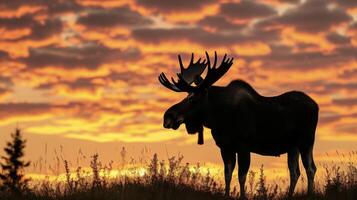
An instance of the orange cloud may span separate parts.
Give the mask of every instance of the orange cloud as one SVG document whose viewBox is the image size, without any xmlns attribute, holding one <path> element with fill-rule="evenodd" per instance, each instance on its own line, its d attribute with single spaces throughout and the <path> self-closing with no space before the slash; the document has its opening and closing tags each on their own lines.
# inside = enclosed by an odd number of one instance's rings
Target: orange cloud
<svg viewBox="0 0 357 200">
<path fill-rule="evenodd" d="M 119 1 L 115 0 L 76 0 L 76 2 L 84 6 L 98 6 L 107 8 L 118 7 L 128 4 L 132 1 L 128 0 L 123 0 Z"/>
<path fill-rule="evenodd" d="M 21 6 L 14 10 L 0 9 L 0 17 L 19 17 L 28 14 L 33 14 L 45 8 L 43 6 L 35 5 L 23 5 L 25 6 Z"/>
</svg>

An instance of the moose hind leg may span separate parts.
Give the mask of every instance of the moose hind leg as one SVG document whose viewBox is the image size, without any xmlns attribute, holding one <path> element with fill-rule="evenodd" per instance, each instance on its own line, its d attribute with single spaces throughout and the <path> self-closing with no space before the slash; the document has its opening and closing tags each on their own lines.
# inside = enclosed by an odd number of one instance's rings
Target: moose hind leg
<svg viewBox="0 0 357 200">
<path fill-rule="evenodd" d="M 240 187 L 240 197 L 241 199 L 245 199 L 246 198 L 245 187 L 246 178 L 250 165 L 250 154 L 249 152 L 245 152 L 243 153 L 238 153 L 238 175 Z"/>
<path fill-rule="evenodd" d="M 313 148 L 312 146 L 306 149 L 302 150 L 301 151 L 301 156 L 304 167 L 307 175 L 308 183 L 308 194 L 312 194 L 314 190 L 314 177 L 317 169 L 313 159 Z"/>
<path fill-rule="evenodd" d="M 224 167 L 225 185 L 225 195 L 228 196 L 229 196 L 230 190 L 230 185 L 232 177 L 232 174 L 235 167 L 236 157 L 236 153 L 234 152 L 229 151 L 221 150 L 221 155 L 224 163 Z"/>
<path fill-rule="evenodd" d="M 289 195 L 290 198 L 293 195 L 298 179 L 300 175 L 299 162 L 299 152 L 297 148 L 293 148 L 293 149 L 289 151 L 287 156 L 288 158 L 288 165 L 290 176 L 290 183 L 288 195 Z"/>
</svg>

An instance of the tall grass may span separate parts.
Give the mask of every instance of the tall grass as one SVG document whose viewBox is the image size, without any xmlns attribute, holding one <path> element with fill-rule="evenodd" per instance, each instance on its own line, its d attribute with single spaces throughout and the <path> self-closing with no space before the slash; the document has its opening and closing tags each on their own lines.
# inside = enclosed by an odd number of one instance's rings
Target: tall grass
<svg viewBox="0 0 357 200">
<path fill-rule="evenodd" d="M 214 175 L 209 168 L 204 167 L 199 163 L 195 164 L 183 163 L 184 157 L 181 155 L 169 157 L 162 161 L 157 154 L 154 154 L 150 160 L 139 160 L 140 165 L 135 165 L 133 159 L 128 163 L 126 163 L 126 153 L 123 148 L 121 156 L 120 170 L 113 168 L 113 161 L 106 163 L 101 162 L 99 155 L 95 154 L 90 157 L 89 163 L 90 169 L 79 166 L 73 167 L 71 163 L 59 155 L 56 159 L 59 163 L 54 164 L 58 168 L 60 164 L 64 171 L 63 176 L 59 175 L 56 179 L 52 180 L 48 177 L 36 182 L 34 181 L 30 187 L 30 190 L 24 192 L 19 196 L 15 196 L 2 192 L 0 195 L 0 199 L 18 200 L 19 199 L 36 199 L 57 200 L 78 199 L 124 200 L 133 199 L 141 200 L 186 199 L 206 200 L 221 199 L 237 199 L 239 195 L 239 191 L 234 187 L 231 192 L 231 198 L 226 198 L 223 194 L 224 188 L 221 180 Z M 315 194 L 311 196 L 307 196 L 304 191 L 295 194 L 293 199 L 344 199 L 348 200 L 357 199 L 357 169 L 353 160 L 346 163 L 332 163 L 320 166 L 319 170 L 323 170 L 325 175 L 316 190 Z M 266 178 L 263 164 L 257 172 L 251 170 L 249 171 L 246 185 L 247 189 L 248 198 L 253 200 L 282 199 L 286 199 L 286 192 L 287 184 L 283 185 L 275 183 L 269 183 Z M 39 167 L 41 163 L 36 163 Z M 57 170 L 56 174 L 60 174 Z"/>
</svg>

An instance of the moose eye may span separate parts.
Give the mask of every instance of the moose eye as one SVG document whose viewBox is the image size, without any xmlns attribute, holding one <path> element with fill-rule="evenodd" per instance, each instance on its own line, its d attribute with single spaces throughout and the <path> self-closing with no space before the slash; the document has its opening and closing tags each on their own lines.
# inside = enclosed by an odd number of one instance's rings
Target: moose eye
<svg viewBox="0 0 357 200">
<path fill-rule="evenodd" d="M 192 94 L 190 94 L 186 97 L 188 101 L 192 101 L 194 99 L 194 95 Z"/>
<path fill-rule="evenodd" d="M 196 102 L 198 98 L 197 97 L 193 95 L 189 95 L 187 98 L 188 101 L 191 102 Z"/>
</svg>

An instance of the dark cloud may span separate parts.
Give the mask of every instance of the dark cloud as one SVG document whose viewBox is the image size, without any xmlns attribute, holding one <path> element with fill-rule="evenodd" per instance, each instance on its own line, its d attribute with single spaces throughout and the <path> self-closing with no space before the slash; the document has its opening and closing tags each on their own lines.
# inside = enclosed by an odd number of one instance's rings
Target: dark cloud
<svg viewBox="0 0 357 200">
<path fill-rule="evenodd" d="M 62 21 L 58 19 L 48 19 L 43 22 L 37 22 L 32 25 L 30 34 L 22 37 L 10 40 L 8 41 L 19 41 L 27 39 L 32 40 L 42 40 L 61 33 L 64 27 Z"/>
<path fill-rule="evenodd" d="M 71 88 L 75 90 L 78 89 L 88 89 L 92 91 L 95 91 L 96 87 L 102 85 L 98 83 L 95 83 L 92 79 L 86 78 L 81 78 L 76 80 L 70 84 Z"/>
<path fill-rule="evenodd" d="M 324 124 L 337 122 L 341 120 L 342 119 L 351 118 L 355 118 L 357 117 L 357 113 L 344 114 L 333 112 L 327 112 L 321 111 L 319 117 L 319 123 L 323 123 Z"/>
<path fill-rule="evenodd" d="M 11 9 L 15 10 L 21 7 L 22 6 L 37 6 L 42 5 L 46 3 L 52 1 L 53 3 L 53 0 L 10 0 L 12 1 L 4 0 L 0 0 L 0 8 L 3 9 Z"/>
<path fill-rule="evenodd" d="M 206 31 L 200 28 L 182 28 L 162 29 L 158 29 L 144 28 L 142 29 L 136 29 L 132 31 L 132 36 L 137 40 L 148 43 L 156 43 L 164 41 L 176 41 L 176 42 L 184 40 L 209 46 L 223 46 L 232 45 L 237 43 L 246 41 L 250 41 L 254 39 L 252 36 L 240 34 L 240 33 L 225 34 L 218 32 L 214 33 Z"/>
<path fill-rule="evenodd" d="M 346 106 L 350 107 L 357 106 L 357 98 L 339 98 L 337 99 L 333 99 L 332 102 L 333 103 L 340 106 Z"/>
<path fill-rule="evenodd" d="M 9 54 L 7 52 L 0 50 L 0 61 L 5 60 L 7 60 L 9 56 Z"/>
<path fill-rule="evenodd" d="M 291 47 L 284 46 L 278 45 L 271 45 L 271 54 L 264 56 L 259 57 L 263 62 L 263 67 L 280 68 L 299 70 L 314 69 L 329 66 L 336 66 L 348 63 L 356 59 L 357 55 L 357 48 L 352 46 L 337 48 L 335 51 L 328 54 L 319 51 L 303 52 L 298 52 L 296 53 L 292 51 Z"/>
<path fill-rule="evenodd" d="M 341 6 L 347 8 L 353 8 L 357 7 L 357 1 L 353 0 L 335 0 L 336 3 Z"/>
<path fill-rule="evenodd" d="M 14 85 L 11 79 L 7 77 L 4 77 L 0 75 L 0 97 L 4 96 L 11 93 L 13 91 L 12 86 Z"/>
<path fill-rule="evenodd" d="M 144 75 L 139 73 L 128 71 L 126 72 L 119 72 L 111 73 L 107 78 L 111 81 L 115 82 L 116 81 L 122 81 L 132 86 L 139 85 L 143 85 L 147 84 L 148 81 L 147 76 Z"/>
<path fill-rule="evenodd" d="M 8 40 L 11 41 L 17 41 L 25 39 L 29 39 L 38 40 L 45 39 L 56 34 L 57 34 L 61 33 L 63 29 L 63 25 L 60 19 L 46 19 L 45 21 L 41 22 L 34 20 L 34 16 L 30 15 L 24 15 L 20 17 L 6 18 L 0 18 L 0 28 L 4 28 L 6 30 L 11 30 L 27 28 L 32 32 L 28 35 L 19 38 L 13 39 Z"/>
<path fill-rule="evenodd" d="M 74 12 L 79 12 L 85 9 L 86 8 L 82 6 L 75 1 L 73 0 L 64 0 L 66 1 L 58 0 L 48 0 L 47 2 L 46 0 L 47 9 L 47 13 L 51 15 L 52 14 L 58 14 Z"/>
<path fill-rule="evenodd" d="M 211 32 L 199 27 L 195 28 L 173 28 L 169 29 L 159 28 L 156 29 L 152 28 L 144 28 L 136 29 L 132 30 L 131 36 L 135 39 L 141 42 L 156 44 L 161 42 L 170 41 L 175 42 L 188 41 L 209 47 L 228 47 L 234 45 L 238 45 L 247 42 L 262 42 L 267 43 L 278 40 L 280 31 L 278 30 L 249 29 L 246 29 L 246 27 L 242 27 L 242 30 L 226 31 L 221 30 L 219 31 Z"/>
<path fill-rule="evenodd" d="M 31 39 L 42 39 L 47 38 L 54 35 L 59 33 L 62 32 L 63 28 L 63 24 L 62 24 L 61 20 L 57 19 L 49 19 L 42 23 L 38 23 L 33 26 L 31 34 L 26 38 Z"/>
<path fill-rule="evenodd" d="M 200 9 L 205 6 L 209 4 L 217 2 L 216 0 L 198 0 L 200 1 L 194 0 L 183 0 L 177 1 L 167 0 L 161 1 L 163 0 L 136 0 L 137 4 L 145 7 L 160 13 L 161 12 L 165 13 L 176 12 L 181 12 L 194 11 Z"/>
<path fill-rule="evenodd" d="M 349 78 L 356 78 L 357 80 L 357 68 L 353 69 L 348 69 L 344 70 L 342 74 L 339 75 L 339 77 L 344 79 Z"/>
<path fill-rule="evenodd" d="M 10 87 L 14 85 L 14 84 L 11 78 L 2 76 L 0 76 L 0 87 L 2 85 L 8 87 Z"/>
<path fill-rule="evenodd" d="M 83 102 L 71 102 L 64 104 L 39 103 L 26 103 L 20 102 L 22 103 L 0 103 L 0 119 L 4 119 L 15 116 L 15 117 L 20 116 L 34 116 L 44 114 L 64 115 L 68 117 L 74 116 L 86 119 L 93 119 L 91 118 L 97 119 L 99 114 L 106 112 L 116 113 L 120 110 L 118 108 L 108 107 L 99 103 Z"/>
<path fill-rule="evenodd" d="M 112 9 L 97 8 L 93 9 L 88 9 L 86 14 L 79 17 L 77 23 L 93 28 L 111 28 L 117 26 L 127 26 L 125 27 L 137 26 L 148 25 L 153 22 L 149 19 L 144 17 L 139 13 L 130 9 L 128 6 L 121 7 Z"/>
<path fill-rule="evenodd" d="M 32 14 L 27 14 L 17 17 L 8 17 L 0 18 L 0 28 L 3 28 L 7 30 L 11 30 L 27 28 L 32 32 L 28 35 L 19 38 L 13 39 L 7 39 L 7 41 L 20 41 L 25 39 L 34 40 L 41 40 L 59 34 L 63 31 L 64 25 L 60 18 L 52 15 L 68 12 L 77 12 L 83 8 L 73 0 L 64 1 L 56 0 L 41 1 L 43 0 L 24 0 L 20 1 L 16 0 L 8 3 L 0 2 L 0 8 L 7 9 L 18 9 L 22 6 L 42 6 L 44 9 Z M 40 20 L 36 20 L 36 16 L 40 16 L 49 15 L 45 18 Z"/>
<path fill-rule="evenodd" d="M 331 33 L 327 35 L 327 39 L 331 42 L 335 44 L 340 45 L 350 44 L 351 40 L 351 38 L 342 35 L 337 33 Z"/>
<path fill-rule="evenodd" d="M 265 29 L 261 27 L 257 26 L 253 26 L 253 28 L 249 30 L 249 34 L 251 37 L 264 42 L 266 43 L 269 42 L 279 41 L 281 33 L 281 30 L 277 29 Z"/>
<path fill-rule="evenodd" d="M 251 19 L 255 18 L 266 17 L 274 15 L 277 13 L 273 8 L 265 4 L 263 4 L 253 1 L 243 0 L 238 3 L 225 3 L 221 4 L 220 9 L 220 14 L 235 19 Z"/>
<path fill-rule="evenodd" d="M 309 81 L 305 81 L 287 82 L 277 83 L 277 89 L 278 87 L 280 91 L 297 90 L 303 91 L 309 94 L 311 93 L 318 94 L 325 94 L 326 92 L 326 90 L 323 86 L 327 83 L 323 80 L 313 80 Z"/>
<path fill-rule="evenodd" d="M 341 90 L 356 91 L 357 89 L 357 82 L 350 82 L 346 83 L 326 83 L 325 86 L 326 90 L 331 92 L 332 91 Z"/>
<path fill-rule="evenodd" d="M 344 116 L 340 114 L 335 112 L 327 112 L 321 111 L 319 115 L 319 123 L 326 124 L 336 122 L 342 119 L 343 117 Z"/>
<path fill-rule="evenodd" d="M 61 81 L 43 84 L 37 87 L 37 89 L 52 89 L 58 86 L 59 86 L 63 85 L 72 90 L 82 90 L 91 91 L 93 92 L 97 90 L 95 89 L 106 87 L 110 87 L 110 83 L 112 83 L 118 81 L 122 81 L 126 83 L 131 86 L 143 85 L 147 83 L 147 81 L 146 76 L 139 73 L 137 73 L 128 71 L 126 72 L 113 72 L 106 76 L 99 76 L 88 78 L 80 78 L 73 81 Z M 99 79 L 102 81 L 99 83 L 94 80 L 98 80 Z"/>
<path fill-rule="evenodd" d="M 297 50 L 301 52 L 301 51 L 306 52 L 304 51 L 309 51 L 309 49 L 318 49 L 319 47 L 319 45 L 318 44 L 310 43 L 301 43 L 299 42 L 295 44 L 294 47 Z"/>
<path fill-rule="evenodd" d="M 36 23 L 32 15 L 24 15 L 19 17 L 5 18 L 0 18 L 0 28 L 3 28 L 7 30 L 12 30 L 26 28 L 30 28 Z"/>
<path fill-rule="evenodd" d="M 39 6 L 44 8 L 41 11 L 47 10 L 47 13 L 51 15 L 54 14 L 58 14 L 67 12 L 71 12 L 80 11 L 83 7 L 78 4 L 75 0 L 64 0 L 66 1 L 60 0 L 10 0 L 12 1 L 4 0 L 0 0 L 0 9 L 12 10 L 16 10 L 22 7 L 27 6 Z"/>
<path fill-rule="evenodd" d="M 99 86 L 104 86 L 101 84 L 93 82 L 94 78 L 80 78 L 73 81 L 62 81 L 50 83 L 43 84 L 38 86 L 36 89 L 52 89 L 58 86 L 66 85 L 69 89 L 74 90 L 83 90 L 90 91 L 94 92 Z"/>
<path fill-rule="evenodd" d="M 352 134 L 357 134 L 357 124 L 355 123 L 346 123 L 342 124 L 339 124 L 339 125 L 335 127 L 336 132 L 340 132 Z"/>
<path fill-rule="evenodd" d="M 277 0 L 280 2 L 285 3 L 296 4 L 300 2 L 302 0 Z"/>
<path fill-rule="evenodd" d="M 0 97 L 5 96 L 8 94 L 10 94 L 12 90 L 11 90 L 7 88 L 2 88 L 0 85 Z"/>
<path fill-rule="evenodd" d="M 329 1 L 321 0 L 308 0 L 300 5 L 294 8 L 288 10 L 280 16 L 278 16 L 268 19 L 262 21 L 258 23 L 259 26 L 268 27 L 283 25 L 292 26 L 296 28 L 301 31 L 308 32 L 320 32 L 329 30 L 332 26 L 347 22 L 350 22 L 353 18 L 350 16 L 343 10 L 337 7 L 333 8 L 329 8 L 328 5 Z"/>
<path fill-rule="evenodd" d="M 85 45 L 72 47 L 58 47 L 53 45 L 44 47 L 36 48 L 30 48 L 28 57 L 21 60 L 23 62 L 27 65 L 28 68 L 39 68 L 49 66 L 55 66 L 68 69 L 77 68 L 81 68 L 94 69 L 98 67 L 104 63 L 118 61 L 128 61 L 136 59 L 142 55 L 138 49 L 130 48 L 125 50 L 115 49 L 109 48 L 100 44 L 94 43 L 90 43 Z"/>
<path fill-rule="evenodd" d="M 351 45 L 347 45 L 349 46 L 341 47 L 336 48 L 335 52 L 341 56 L 343 57 L 344 55 L 347 59 L 347 57 L 353 58 L 351 59 L 356 60 L 357 58 L 357 47 Z"/>
<path fill-rule="evenodd" d="M 227 31 L 234 30 L 241 30 L 247 26 L 244 24 L 236 24 L 232 23 L 223 16 L 221 15 L 216 15 L 214 16 L 207 16 L 201 20 L 197 22 L 198 25 L 215 29 L 217 31 L 221 31 L 223 32 L 229 30 Z"/>
<path fill-rule="evenodd" d="M 40 113 L 44 113 L 50 111 L 52 107 L 50 104 L 44 103 L 2 103 L 4 104 L 0 104 L 0 118 L 3 118 L 12 116 L 23 115 L 27 115 L 25 114 L 31 115 Z"/>
</svg>

